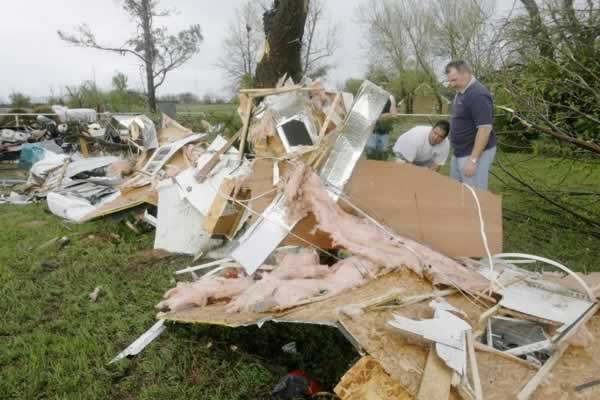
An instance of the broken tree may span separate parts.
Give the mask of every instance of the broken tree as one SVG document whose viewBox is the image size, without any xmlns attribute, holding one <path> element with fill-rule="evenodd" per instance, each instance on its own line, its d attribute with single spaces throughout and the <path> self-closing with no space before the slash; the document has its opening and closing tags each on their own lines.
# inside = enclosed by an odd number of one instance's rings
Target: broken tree
<svg viewBox="0 0 600 400">
<path fill-rule="evenodd" d="M 300 81 L 302 72 L 301 53 L 302 40 L 306 18 L 308 13 L 309 0 L 274 0 L 273 7 L 265 12 L 263 18 L 264 29 L 266 37 L 263 56 L 256 68 L 256 86 L 262 88 L 270 88 L 275 86 L 280 77 L 286 74 L 296 82 Z"/>
</svg>

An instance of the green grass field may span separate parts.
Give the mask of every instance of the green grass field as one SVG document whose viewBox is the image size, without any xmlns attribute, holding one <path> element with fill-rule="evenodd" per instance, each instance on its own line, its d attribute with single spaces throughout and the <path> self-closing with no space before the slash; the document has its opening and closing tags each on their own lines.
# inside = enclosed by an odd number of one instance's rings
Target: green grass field
<svg viewBox="0 0 600 400">
<path fill-rule="evenodd" d="M 173 286 L 173 271 L 190 264 L 190 258 L 152 251 L 153 233 L 135 234 L 121 222 L 106 219 L 81 225 L 68 224 L 51 215 L 43 203 L 29 206 L 0 205 L 2 224 L 0 231 L 0 399 L 266 399 L 277 380 L 288 370 L 298 367 L 307 370 L 329 390 L 358 356 L 338 331 L 329 328 L 294 325 L 267 324 L 262 327 L 231 329 L 201 326 L 169 325 L 167 331 L 139 356 L 108 366 L 109 361 L 154 323 L 154 306 L 167 288 Z M 505 251 L 532 253 L 556 259 L 579 271 L 599 271 L 600 241 L 589 233 L 581 233 L 586 227 L 510 183 L 496 166 L 490 189 L 502 195 L 505 212 Z M 587 164 L 574 169 L 563 161 L 526 155 L 500 154 L 497 160 L 504 165 L 521 165 L 523 173 L 540 187 L 589 193 L 600 192 L 600 166 Z M 600 194 L 575 196 L 576 206 L 588 208 L 593 215 L 600 215 Z M 300 354 L 290 355 L 281 351 L 281 346 L 295 340 Z M 43 245 L 52 239 L 68 235 L 71 242 L 62 248 L 56 243 Z M 87 297 L 99 285 L 103 289 L 97 303 Z M 568 171 L 569 179 L 560 182 Z"/>
</svg>

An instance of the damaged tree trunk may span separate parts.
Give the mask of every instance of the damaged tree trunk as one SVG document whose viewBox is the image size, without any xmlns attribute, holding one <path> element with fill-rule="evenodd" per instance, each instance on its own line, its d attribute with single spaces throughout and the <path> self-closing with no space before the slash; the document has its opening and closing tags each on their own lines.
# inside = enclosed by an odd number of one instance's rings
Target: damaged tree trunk
<svg viewBox="0 0 600 400">
<path fill-rule="evenodd" d="M 255 80 L 257 88 L 269 88 L 274 87 L 279 79 L 286 74 L 296 82 L 300 81 L 302 74 L 301 51 L 302 40 L 306 18 L 308 13 L 309 0 L 274 0 L 272 8 L 266 11 L 263 16 L 263 22 L 266 40 L 263 56 L 256 68 L 256 75 Z"/>
<path fill-rule="evenodd" d="M 156 57 L 151 22 L 152 17 L 149 0 L 143 0 L 140 4 L 140 15 L 142 20 L 144 56 L 146 60 L 145 65 L 147 81 L 148 99 L 149 110 L 154 113 L 157 111 L 156 94 L 156 90 L 154 80 L 154 62 Z"/>
<path fill-rule="evenodd" d="M 531 33 L 542 56 L 553 59 L 554 55 L 554 51 L 548 31 L 544 23 L 536 0 L 521 0 L 521 2 L 525 7 L 528 13 L 530 20 L 530 25 Z"/>
</svg>

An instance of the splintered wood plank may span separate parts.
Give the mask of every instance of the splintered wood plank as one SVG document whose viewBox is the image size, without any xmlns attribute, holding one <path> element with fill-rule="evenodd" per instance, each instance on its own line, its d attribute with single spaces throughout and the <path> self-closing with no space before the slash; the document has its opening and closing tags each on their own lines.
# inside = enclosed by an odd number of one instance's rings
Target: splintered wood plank
<svg viewBox="0 0 600 400">
<path fill-rule="evenodd" d="M 474 344 L 474 339 L 473 335 L 472 330 L 466 330 L 466 339 L 470 366 L 469 367 L 471 373 L 476 400 L 483 400 L 483 395 L 478 365 L 477 366 L 477 362 Z"/>
<path fill-rule="evenodd" d="M 79 139 L 80 149 L 81 153 L 84 158 L 88 158 L 89 156 L 89 152 L 87 142 L 85 139 L 80 137 Z"/>
<path fill-rule="evenodd" d="M 452 377 L 452 372 L 437 355 L 434 346 L 431 346 L 416 400 L 449 400 L 450 392 Z"/>
</svg>

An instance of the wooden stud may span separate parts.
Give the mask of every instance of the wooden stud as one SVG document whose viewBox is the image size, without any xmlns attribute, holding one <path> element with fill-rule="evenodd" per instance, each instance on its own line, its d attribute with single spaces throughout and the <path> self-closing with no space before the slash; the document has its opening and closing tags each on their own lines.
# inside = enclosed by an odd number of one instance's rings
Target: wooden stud
<svg viewBox="0 0 600 400">
<path fill-rule="evenodd" d="M 240 160 L 243 160 L 245 147 L 246 142 L 249 128 L 252 110 L 254 101 L 253 96 L 248 99 L 244 117 L 244 122 L 241 133 L 241 138 L 239 151 L 240 155 Z"/>
<path fill-rule="evenodd" d="M 467 350 L 469 359 L 471 377 L 473 384 L 475 395 L 476 400 L 483 400 L 483 396 L 480 378 L 476 357 L 473 334 L 472 330 L 467 330 L 466 333 Z"/>
<path fill-rule="evenodd" d="M 537 370 L 540 368 L 536 365 L 528 362 L 522 359 L 517 357 L 500 351 L 492 347 L 476 341 L 474 343 L 474 348 L 477 350 L 490 353 L 495 355 L 501 357 L 505 358 L 517 363 L 535 370 Z"/>
<path fill-rule="evenodd" d="M 452 378 L 452 370 L 436 355 L 435 344 L 430 347 L 429 353 L 416 400 L 448 400 L 450 393 Z"/>
<path fill-rule="evenodd" d="M 341 98 L 341 94 L 339 92 L 335 97 L 332 103 L 330 111 L 328 113 L 319 133 L 319 138 L 322 138 L 325 134 L 330 122 L 331 118 L 331 117 L 335 112 L 335 110 Z"/>
<path fill-rule="evenodd" d="M 198 172 L 195 177 L 198 183 L 202 183 L 208 175 L 217 164 L 220 160 L 221 155 L 225 154 L 237 139 L 240 137 L 242 130 L 240 130 L 233 136 L 229 140 L 218 152 L 216 152 L 213 156 Z"/>
<path fill-rule="evenodd" d="M 80 137 L 79 140 L 79 142 L 81 153 L 84 158 L 88 158 L 89 156 L 89 152 L 87 142 L 84 138 Z"/>
<path fill-rule="evenodd" d="M 398 304 L 384 305 L 375 305 L 368 307 L 368 311 L 375 310 L 398 309 L 403 307 L 439 297 L 444 297 L 456 294 L 459 291 L 456 289 L 447 289 L 440 291 L 435 291 L 428 293 L 420 295 L 412 296 L 398 299 Z"/>
</svg>

